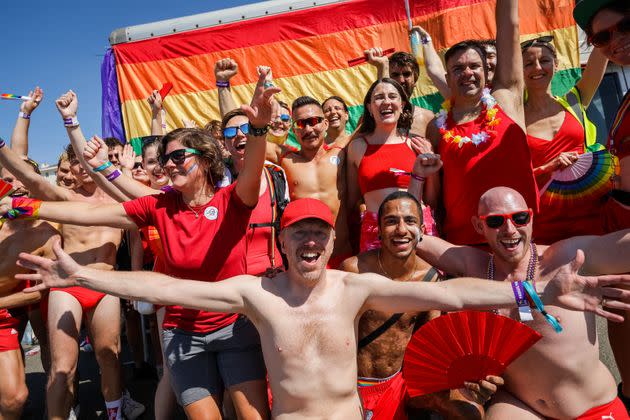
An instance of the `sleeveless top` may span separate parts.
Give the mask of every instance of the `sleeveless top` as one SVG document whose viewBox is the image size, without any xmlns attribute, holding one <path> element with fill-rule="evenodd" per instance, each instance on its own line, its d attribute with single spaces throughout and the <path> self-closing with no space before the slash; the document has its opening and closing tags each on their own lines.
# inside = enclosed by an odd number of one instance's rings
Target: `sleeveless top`
<svg viewBox="0 0 630 420">
<path fill-rule="evenodd" d="M 538 208 L 538 193 L 525 132 L 499 108 L 496 117 L 500 119 L 499 123 L 495 128 L 497 135 L 493 138 L 476 146 L 472 143 L 465 144 L 460 148 L 457 143 L 440 139 L 438 149 L 443 162 L 443 183 L 442 190 L 445 215 L 443 230 L 444 237 L 451 243 L 472 245 L 485 243 L 485 238 L 475 231 L 471 222 L 471 217 L 477 214 L 478 201 L 482 194 L 491 188 L 499 186 L 510 187 L 521 193 L 529 206 L 536 212 Z M 447 121 L 448 127 L 452 127 L 455 135 L 472 137 L 473 133 L 478 133 L 484 117 L 483 113 L 475 120 L 455 126 L 450 114 Z"/>
<path fill-rule="evenodd" d="M 398 188 L 407 189 L 410 182 L 410 175 L 399 175 L 391 171 L 390 168 L 400 169 L 406 172 L 412 171 L 416 156 L 406 142 L 392 144 L 383 144 L 373 145 L 368 143 L 367 148 L 358 168 L 358 181 L 361 194 L 364 195 L 368 192 L 388 188 Z"/>
</svg>

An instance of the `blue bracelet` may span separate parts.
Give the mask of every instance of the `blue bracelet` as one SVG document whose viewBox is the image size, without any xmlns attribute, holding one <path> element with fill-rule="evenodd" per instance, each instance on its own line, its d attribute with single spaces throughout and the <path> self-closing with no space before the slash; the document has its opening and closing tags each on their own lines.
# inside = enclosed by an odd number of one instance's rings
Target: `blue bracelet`
<svg viewBox="0 0 630 420">
<path fill-rule="evenodd" d="M 0 139 L 0 149 L 4 147 L 6 145 L 5 141 L 1 138 Z"/>
<path fill-rule="evenodd" d="M 557 319 L 545 311 L 543 303 L 533 287 L 532 283 L 528 281 L 524 281 L 522 284 L 526 292 L 529 296 L 534 304 L 536 309 L 544 316 L 546 320 L 554 329 L 559 334 L 563 329 Z"/>
<path fill-rule="evenodd" d="M 110 161 L 108 161 L 106 162 L 100 166 L 92 169 L 93 172 L 97 173 L 102 171 L 106 169 L 111 166 L 112 166 L 112 162 Z"/>
</svg>

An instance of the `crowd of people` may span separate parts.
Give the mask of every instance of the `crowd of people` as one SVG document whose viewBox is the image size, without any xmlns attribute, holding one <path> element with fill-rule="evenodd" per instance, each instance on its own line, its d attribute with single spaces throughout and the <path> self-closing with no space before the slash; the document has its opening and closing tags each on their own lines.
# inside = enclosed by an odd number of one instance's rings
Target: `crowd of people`
<svg viewBox="0 0 630 420">
<path fill-rule="evenodd" d="M 41 361 L 47 376 L 45 415 L 52 419 L 76 418 L 78 342 L 85 327 L 100 369 L 101 389 L 109 420 L 140 417 L 145 407 L 131 398 L 122 378 L 120 358 L 122 320 L 138 376 L 153 371 L 144 356 L 148 341 L 160 376 L 153 404 L 156 419 L 172 419 L 178 403 L 190 419 L 238 418 L 421 419 L 439 415 L 446 419 L 630 419 L 630 319 L 630 258 L 630 94 L 626 93 L 606 144 L 597 143 L 597 127 L 586 114 L 608 64 L 630 65 L 630 5 L 624 0 L 580 0 L 573 15 L 594 48 L 580 79 L 564 96 L 553 96 L 550 88 L 559 60 L 551 35 L 521 40 L 517 0 L 498 0 L 496 8 L 496 40 L 465 40 L 450 47 L 441 59 L 423 27 L 411 29 L 420 37 L 427 74 L 446 100 L 437 114 L 410 103 L 421 70 L 416 56 L 399 50 L 387 58 L 378 46 L 365 51 L 367 61 L 376 67 L 377 78 L 365 94 L 363 114 L 355 131 L 347 133 L 348 107 L 341 96 L 317 99 L 306 95 L 287 104 L 273 81 L 272 68 L 260 65 L 251 104 L 236 103 L 229 82 L 240 71 L 236 61 L 226 56 L 214 68 L 221 119 L 166 132 L 163 99 L 156 90 L 146 99 L 151 110 L 151 135 L 143 137 L 141 155 L 117 139 L 84 138 L 78 117 L 78 96 L 70 90 L 55 101 L 71 142 L 59 158 L 56 185 L 48 182 L 28 155 L 28 129 L 44 94 L 38 87 L 23 102 L 9 143 L 0 139 L 1 178 L 14 186 L 11 195 L 0 200 L 0 372 L 0 419 L 19 419 L 28 395 L 19 335 L 28 319 L 41 345 Z M 404 351 L 417 328 L 451 310 L 488 310 L 520 321 L 523 310 L 515 291 L 526 282 L 530 296 L 539 294 L 545 306 L 522 321 L 544 336 L 501 374 L 430 395 L 409 396 L 402 371 Z M 577 205 L 547 198 L 545 190 L 556 174 L 576 164 L 586 153 L 606 153 L 613 168 L 605 194 L 584 196 Z M 611 345 L 623 383 L 618 384 L 599 356 L 595 316 L 607 318 Z M 300 148 L 285 143 L 292 128 Z"/>
</svg>

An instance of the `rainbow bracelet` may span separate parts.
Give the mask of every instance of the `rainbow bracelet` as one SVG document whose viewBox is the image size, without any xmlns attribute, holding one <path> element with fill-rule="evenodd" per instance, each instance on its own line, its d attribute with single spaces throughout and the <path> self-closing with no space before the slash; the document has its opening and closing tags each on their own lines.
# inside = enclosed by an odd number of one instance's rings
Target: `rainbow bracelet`
<svg viewBox="0 0 630 420">
<path fill-rule="evenodd" d="M 6 216 L 9 220 L 22 219 L 37 219 L 39 216 L 39 212 L 42 202 L 43 201 L 24 197 L 14 197 L 12 200 L 12 208 L 7 212 Z"/>
<path fill-rule="evenodd" d="M 530 298 L 534 305 L 536 310 L 537 310 L 544 316 L 546 320 L 554 329 L 559 334 L 563 329 L 557 319 L 553 316 L 549 314 L 544 310 L 544 306 L 542 301 L 536 292 L 533 284 L 529 281 L 523 281 L 522 284 L 526 292 Z"/>
</svg>

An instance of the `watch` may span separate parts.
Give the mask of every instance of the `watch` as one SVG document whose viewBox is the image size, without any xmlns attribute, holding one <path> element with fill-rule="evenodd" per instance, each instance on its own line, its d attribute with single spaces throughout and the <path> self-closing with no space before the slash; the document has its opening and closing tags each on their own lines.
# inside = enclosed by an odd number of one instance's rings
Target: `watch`
<svg viewBox="0 0 630 420">
<path fill-rule="evenodd" d="M 250 122 L 249 127 L 249 133 L 253 136 L 258 137 L 266 135 L 268 131 L 269 125 L 266 125 L 260 128 L 254 127 Z"/>
</svg>

